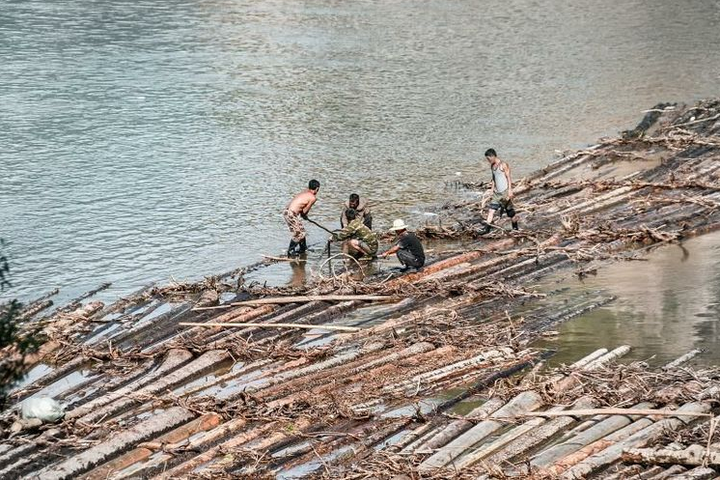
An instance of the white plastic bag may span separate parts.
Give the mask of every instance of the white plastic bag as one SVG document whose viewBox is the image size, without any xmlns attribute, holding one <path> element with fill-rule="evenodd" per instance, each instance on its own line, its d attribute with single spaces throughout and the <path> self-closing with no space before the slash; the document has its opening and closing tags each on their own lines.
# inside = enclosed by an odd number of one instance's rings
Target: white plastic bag
<svg viewBox="0 0 720 480">
<path fill-rule="evenodd" d="M 48 423 L 57 421 L 63 418 L 65 414 L 65 411 L 62 405 L 54 399 L 49 397 L 41 397 L 37 398 L 30 398 L 22 402 L 21 415 L 24 420 L 36 418 Z"/>
</svg>

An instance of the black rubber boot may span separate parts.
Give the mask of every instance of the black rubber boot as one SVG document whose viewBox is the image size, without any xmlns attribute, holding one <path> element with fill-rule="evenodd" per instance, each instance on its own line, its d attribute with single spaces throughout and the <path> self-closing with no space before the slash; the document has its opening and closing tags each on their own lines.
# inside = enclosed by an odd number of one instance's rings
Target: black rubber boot
<svg viewBox="0 0 720 480">
<path fill-rule="evenodd" d="M 513 220 L 512 225 L 513 230 L 517 230 L 519 229 L 518 222 Z"/>
<path fill-rule="evenodd" d="M 299 248 L 298 253 L 301 254 L 307 251 L 307 249 L 306 238 L 303 238 L 299 243 Z"/>
<path fill-rule="evenodd" d="M 297 248 L 299 245 L 299 243 L 294 241 L 295 240 L 291 240 L 288 248 L 287 255 L 289 257 L 293 257 L 298 255 Z"/>
</svg>

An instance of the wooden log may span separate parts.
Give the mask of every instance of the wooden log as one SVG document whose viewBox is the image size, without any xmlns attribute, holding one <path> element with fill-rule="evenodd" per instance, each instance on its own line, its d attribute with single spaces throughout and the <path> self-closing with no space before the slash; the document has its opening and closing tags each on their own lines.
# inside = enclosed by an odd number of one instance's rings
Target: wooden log
<svg viewBox="0 0 720 480">
<path fill-rule="evenodd" d="M 65 460 L 56 465 L 50 465 L 38 471 L 35 476 L 44 480 L 61 480 L 74 478 L 109 458 L 115 454 L 127 448 L 192 419 L 195 415 L 181 407 L 172 407 L 145 420 L 129 429 L 114 434 L 107 440 Z"/>
<path fill-rule="evenodd" d="M 628 345 L 624 345 L 619 347 L 591 362 L 584 369 L 590 370 L 594 369 L 599 368 L 610 362 L 618 359 L 624 356 L 631 351 L 631 347 Z"/>
<path fill-rule="evenodd" d="M 238 306 L 252 306 L 273 304 L 274 305 L 293 303 L 305 303 L 317 301 L 334 302 L 340 302 L 357 300 L 358 301 L 394 301 L 399 299 L 397 297 L 382 295 L 304 295 L 300 296 L 290 296 L 282 297 L 262 298 L 209 307 L 199 307 L 192 310 L 197 311 L 231 308 Z"/>
<path fill-rule="evenodd" d="M 675 479 L 679 475 L 687 471 L 685 467 L 678 465 L 673 465 L 668 468 L 662 472 L 655 475 L 647 478 L 647 480 L 660 480 Z"/>
<path fill-rule="evenodd" d="M 141 443 L 134 449 L 127 453 L 88 472 L 83 478 L 85 480 L 101 480 L 113 477 L 122 470 L 130 466 L 143 461 L 150 457 L 155 451 L 160 450 L 167 444 L 174 444 L 200 432 L 206 431 L 218 426 L 221 421 L 221 417 L 215 413 L 210 413 L 204 415 L 161 436 L 150 442 Z"/>
<path fill-rule="evenodd" d="M 290 395 L 282 396 L 276 400 L 270 401 L 266 403 L 267 408 L 274 409 L 291 403 L 306 396 L 310 390 L 333 382 L 347 380 L 351 381 L 353 377 L 381 366 L 428 352 L 435 349 L 434 345 L 429 342 L 418 342 L 404 349 L 391 353 L 381 352 L 379 356 L 372 361 L 362 357 L 350 363 L 336 367 L 329 371 L 322 370 L 313 374 L 305 375 L 294 380 L 284 382 L 263 390 L 261 397 L 266 398 L 288 391 L 295 391 Z"/>
<path fill-rule="evenodd" d="M 627 438 L 621 441 L 612 442 L 596 454 L 590 456 L 565 472 L 561 477 L 566 480 L 570 480 L 587 476 L 594 472 L 599 470 L 618 460 L 625 449 L 641 447 L 658 438 L 667 431 L 674 431 L 698 417 L 684 417 L 670 417 L 650 425 Z M 682 406 L 677 412 L 691 412 L 699 414 L 707 413 L 711 408 L 710 404 L 694 402 Z"/>
<path fill-rule="evenodd" d="M 509 348 L 502 348 L 497 350 L 489 350 L 469 359 L 453 363 L 444 367 L 417 375 L 407 380 L 384 387 L 383 391 L 391 391 L 409 388 L 419 388 L 424 383 L 431 383 L 469 368 L 473 368 L 490 361 L 511 358 L 515 356 L 513 350 Z"/>
<path fill-rule="evenodd" d="M 174 370 L 151 384 L 141 388 L 133 393 L 117 399 L 110 403 L 100 408 L 94 410 L 81 417 L 78 421 L 91 424 L 103 419 L 107 419 L 129 408 L 134 404 L 141 402 L 144 395 L 153 395 L 167 389 L 171 389 L 185 381 L 204 372 L 218 364 L 230 358 L 229 352 L 222 350 L 212 350 L 206 352 L 201 356 L 180 369 Z"/>
<path fill-rule="evenodd" d="M 503 434 L 493 441 L 483 444 L 472 450 L 469 450 L 464 456 L 460 456 L 453 464 L 453 468 L 459 470 L 467 468 L 476 463 L 497 452 L 506 446 L 539 427 L 545 422 L 545 419 L 535 418 L 511 429 Z M 550 409 L 553 413 L 557 413 L 563 409 L 563 406 L 557 406 Z"/>
<path fill-rule="evenodd" d="M 255 439 L 280 426 L 278 422 L 270 422 L 242 433 L 228 440 L 217 445 L 169 470 L 165 471 L 156 477 L 159 480 L 168 480 L 185 477 L 191 472 L 199 468 L 204 464 L 212 460 L 226 451 L 229 451 Z M 311 423 L 309 420 L 302 418 L 293 424 L 293 431 L 301 431 L 309 427 Z"/>
<path fill-rule="evenodd" d="M 629 448 L 622 453 L 622 460 L 625 462 L 630 462 L 646 464 L 678 464 L 688 466 L 707 466 L 716 467 L 720 466 L 720 452 L 712 451 L 708 451 L 706 447 L 695 444 L 683 450 L 660 449 L 652 448 Z"/>
<path fill-rule="evenodd" d="M 681 412 L 676 410 L 620 408 L 600 408 L 596 409 L 570 410 L 559 412 L 554 411 L 534 412 L 520 413 L 519 416 L 534 417 L 550 417 L 566 415 L 579 416 L 610 415 L 624 415 L 628 416 L 632 415 L 653 416 L 674 416 L 678 417 L 682 416 L 695 417 L 712 417 L 713 415 L 709 413 Z"/>
<path fill-rule="evenodd" d="M 248 393 L 255 393 L 268 387 L 282 383 L 333 367 L 344 364 L 369 353 L 383 349 L 383 343 L 371 343 L 359 349 L 339 354 L 320 362 L 315 363 L 303 368 L 293 370 L 275 375 L 270 378 L 262 378 L 246 384 L 243 390 L 236 392 L 230 392 L 218 394 L 216 398 L 220 399 L 233 400 Z"/>
<path fill-rule="evenodd" d="M 601 348 L 592 352 L 586 356 L 572 364 L 570 366 L 571 369 L 582 369 L 590 363 L 606 354 L 609 350 L 606 348 Z"/>
<path fill-rule="evenodd" d="M 116 400 L 126 397 L 152 381 L 165 375 L 192 358 L 192 353 L 183 349 L 173 349 L 167 352 L 166 358 L 158 368 L 148 374 L 129 383 L 125 386 L 115 391 L 107 393 L 67 412 L 65 418 L 69 420 L 75 418 L 81 417 L 95 410 Z"/>
<path fill-rule="evenodd" d="M 682 474 L 674 476 L 674 480 L 700 480 L 713 479 L 717 478 L 718 472 L 712 468 L 706 467 L 697 467 Z"/>
<path fill-rule="evenodd" d="M 474 409 L 466 415 L 465 419 L 453 421 L 443 429 L 430 438 L 416 449 L 416 453 L 423 454 L 431 454 L 437 449 L 444 446 L 454 438 L 470 429 L 475 423 L 477 419 L 484 420 L 504 405 L 505 403 L 501 398 L 493 397 L 480 406 Z"/>
<path fill-rule="evenodd" d="M 591 427 L 566 440 L 540 452 L 531 461 L 531 465 L 537 467 L 545 468 L 555 463 L 586 446 L 626 427 L 640 417 L 620 414 L 611 416 L 605 419 Z M 634 406 L 638 408 L 643 408 L 652 407 L 653 403 L 643 402 Z M 649 419 L 647 424 L 652 423 Z"/>
<path fill-rule="evenodd" d="M 312 330 L 313 329 L 320 329 L 332 331 L 355 332 L 360 331 L 360 328 L 343 326 L 329 325 L 312 325 L 289 323 L 233 323 L 224 323 L 208 322 L 204 323 L 192 322 L 180 322 L 179 326 L 208 327 L 219 327 L 223 328 L 242 327 L 275 328 L 295 328 Z"/>
<path fill-rule="evenodd" d="M 542 398 L 537 392 L 527 391 L 516 396 L 504 406 L 491 415 L 489 419 L 483 421 L 473 427 L 439 450 L 433 455 L 420 464 L 418 468 L 419 472 L 428 472 L 443 467 L 452 462 L 466 450 L 503 427 L 504 422 L 498 419 L 515 416 L 518 412 L 529 411 L 542 406 Z"/>
<path fill-rule="evenodd" d="M 484 462 L 488 465 L 504 465 L 505 462 L 512 461 L 516 464 L 528 465 L 525 455 L 550 439 L 554 439 L 558 433 L 565 430 L 577 421 L 573 416 L 560 416 L 552 419 L 540 425 L 532 430 L 516 441 L 511 443 L 498 452 L 487 458 Z M 593 407 L 596 403 L 596 399 L 585 397 L 581 397 L 578 401 L 574 403 L 573 407 Z"/>
<path fill-rule="evenodd" d="M 663 368 L 665 370 L 672 370 L 689 361 L 702 352 L 698 349 L 694 349 L 685 354 L 678 358 L 666 364 Z"/>
</svg>

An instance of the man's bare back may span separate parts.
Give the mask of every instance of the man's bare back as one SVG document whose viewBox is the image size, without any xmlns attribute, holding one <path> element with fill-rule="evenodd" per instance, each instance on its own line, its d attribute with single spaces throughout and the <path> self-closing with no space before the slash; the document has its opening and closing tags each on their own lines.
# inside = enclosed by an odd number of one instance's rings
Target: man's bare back
<svg viewBox="0 0 720 480">
<path fill-rule="evenodd" d="M 316 194 L 312 191 L 308 189 L 296 195 L 290 202 L 287 207 L 287 209 L 296 214 L 300 214 L 307 215 L 313 205 L 317 199 Z"/>
</svg>

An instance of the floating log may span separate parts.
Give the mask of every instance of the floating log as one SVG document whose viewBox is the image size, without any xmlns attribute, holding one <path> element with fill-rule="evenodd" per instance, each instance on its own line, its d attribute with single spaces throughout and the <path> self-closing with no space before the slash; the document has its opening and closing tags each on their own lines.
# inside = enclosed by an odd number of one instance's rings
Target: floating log
<svg viewBox="0 0 720 480">
<path fill-rule="evenodd" d="M 641 447 L 657 438 L 665 432 L 675 430 L 698 417 L 685 416 L 681 417 L 671 417 L 652 424 L 623 440 L 610 445 L 574 466 L 564 473 L 560 478 L 570 480 L 586 476 L 618 460 L 625 449 Z M 704 414 L 710 410 L 710 404 L 693 402 L 682 406 L 677 412 Z"/>
<path fill-rule="evenodd" d="M 714 417 L 709 413 L 683 412 L 675 410 L 643 409 L 623 408 L 599 408 L 597 409 L 569 410 L 560 412 L 547 411 L 543 412 L 530 412 L 518 414 L 520 416 L 540 416 L 549 417 L 565 415 L 578 416 L 611 415 L 629 415 L 658 416 L 685 416 L 697 418 L 698 417 Z"/>
<path fill-rule="evenodd" d="M 446 465 L 452 462 L 466 450 L 495 432 L 503 426 L 503 422 L 495 418 L 505 418 L 514 416 L 520 412 L 539 408 L 542 404 L 541 396 L 537 392 L 528 391 L 520 394 L 490 416 L 490 418 L 481 422 L 439 450 L 433 455 L 420 464 L 418 468 L 420 472 L 428 472 Z"/>
<path fill-rule="evenodd" d="M 176 429 L 157 438 L 151 442 L 141 443 L 133 450 L 116 459 L 104 464 L 88 473 L 84 476 L 84 480 L 101 480 L 109 478 L 121 470 L 149 458 L 155 452 L 162 449 L 165 445 L 179 442 L 193 435 L 216 427 L 221 422 L 221 417 L 213 412 L 202 416 Z"/>
<path fill-rule="evenodd" d="M 38 471 L 36 475 L 44 480 L 61 480 L 73 478 L 89 470 L 94 466 L 129 447 L 170 429 L 193 418 L 194 414 L 181 407 L 172 407 L 157 414 L 127 430 L 115 434 L 108 440 L 81 452 L 57 465 L 49 466 Z"/>
<path fill-rule="evenodd" d="M 720 452 L 714 451 L 709 451 L 706 447 L 699 445 L 693 445 L 683 450 L 656 449 L 654 448 L 631 448 L 624 451 L 622 457 L 623 461 L 647 464 L 678 464 L 688 466 L 701 466 L 720 467 Z"/>
</svg>

